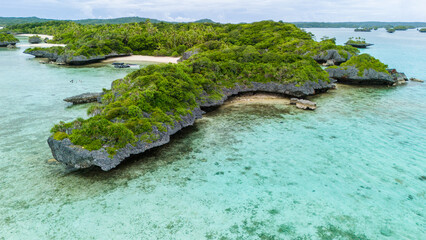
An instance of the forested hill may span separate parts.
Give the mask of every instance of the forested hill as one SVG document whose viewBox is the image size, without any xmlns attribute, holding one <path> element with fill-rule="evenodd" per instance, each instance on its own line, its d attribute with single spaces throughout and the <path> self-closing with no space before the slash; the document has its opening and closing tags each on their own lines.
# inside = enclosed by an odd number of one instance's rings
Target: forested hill
<svg viewBox="0 0 426 240">
<path fill-rule="evenodd" d="M 153 23 L 166 22 L 168 21 L 138 17 L 121 17 L 123 18 L 101 19 L 93 19 L 71 20 L 58 20 L 61 21 L 70 21 L 82 24 L 121 24 L 125 23 L 144 22 L 149 19 Z M 0 26 L 4 26 L 17 24 L 30 23 L 39 23 L 56 20 L 54 19 L 46 19 L 35 17 L 0 17 Z M 201 19 L 194 22 L 199 23 L 203 23 L 207 22 L 210 23 L 214 23 L 214 21 L 207 19 Z"/>
<path fill-rule="evenodd" d="M 382 28 L 387 28 L 397 26 L 411 26 L 416 28 L 419 27 L 424 27 L 426 26 L 426 22 L 378 22 L 371 21 L 367 22 L 293 22 L 297 27 L 304 28 L 375 28 L 373 27 Z"/>
</svg>

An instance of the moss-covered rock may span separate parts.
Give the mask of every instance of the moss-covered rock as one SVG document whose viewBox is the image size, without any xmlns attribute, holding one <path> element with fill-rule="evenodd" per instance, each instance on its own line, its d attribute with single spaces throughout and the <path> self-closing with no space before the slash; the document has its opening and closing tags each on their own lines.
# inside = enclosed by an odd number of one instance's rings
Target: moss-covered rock
<svg viewBox="0 0 426 240">
<path fill-rule="evenodd" d="M 10 34 L 4 33 L 0 33 L 0 47 L 6 47 L 10 45 L 17 45 L 15 44 L 19 42 L 19 39 Z"/>
<path fill-rule="evenodd" d="M 342 64 L 338 67 L 330 67 L 326 69 L 326 70 L 331 78 L 335 79 L 339 82 L 351 84 L 383 85 L 392 85 L 396 83 L 396 81 L 390 74 L 387 70 L 387 65 L 384 64 L 377 59 L 367 54 L 361 54 L 361 55 L 353 57 L 348 61 Z"/>
</svg>

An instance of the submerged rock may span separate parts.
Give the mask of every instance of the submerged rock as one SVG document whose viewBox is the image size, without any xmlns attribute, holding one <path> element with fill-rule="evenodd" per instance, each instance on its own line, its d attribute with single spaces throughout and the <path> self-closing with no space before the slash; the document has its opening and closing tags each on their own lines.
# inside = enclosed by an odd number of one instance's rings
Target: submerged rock
<svg viewBox="0 0 426 240">
<path fill-rule="evenodd" d="M 174 134 L 185 127 L 193 125 L 196 119 L 201 119 L 204 112 L 202 109 L 206 110 L 212 108 L 222 105 L 229 97 L 240 93 L 251 92 L 266 92 L 283 94 L 289 96 L 301 97 L 315 94 L 327 91 L 329 89 L 333 88 L 334 84 L 322 81 L 316 82 L 307 82 L 302 86 L 298 86 L 294 83 L 286 84 L 272 83 L 260 83 L 254 82 L 249 86 L 242 86 L 238 85 L 231 89 L 223 88 L 223 97 L 218 100 L 208 100 L 199 103 L 199 107 L 193 109 L 191 114 L 185 116 L 181 116 L 182 121 L 175 121 L 173 126 L 168 125 L 164 125 L 167 129 L 166 133 L 159 131 L 157 127 L 153 126 L 152 134 L 159 135 L 158 139 L 149 143 L 142 141 L 138 141 L 135 145 L 128 144 L 123 148 L 117 149 L 115 155 L 111 156 L 104 147 L 98 150 L 90 151 L 80 146 L 73 145 L 68 138 L 61 140 L 56 140 L 52 137 L 48 137 L 48 143 L 54 157 L 58 161 L 75 168 L 87 168 L 93 166 L 97 166 L 106 171 L 110 170 L 118 165 L 131 155 L 140 154 L 148 150 L 165 144 L 170 141 L 170 136 Z"/>
<path fill-rule="evenodd" d="M 78 95 L 70 97 L 63 99 L 64 101 L 69 102 L 75 104 L 80 104 L 94 102 L 100 101 L 100 98 L 103 93 L 102 92 L 100 93 L 85 93 Z"/>
<path fill-rule="evenodd" d="M 315 110 L 316 108 L 316 103 L 308 100 L 295 98 L 291 98 L 290 100 L 290 104 L 294 105 L 298 108 L 306 110 Z"/>
<path fill-rule="evenodd" d="M 416 78 L 411 78 L 408 80 L 416 82 L 420 82 L 423 83 L 424 81 L 425 80 L 421 80 Z"/>
</svg>

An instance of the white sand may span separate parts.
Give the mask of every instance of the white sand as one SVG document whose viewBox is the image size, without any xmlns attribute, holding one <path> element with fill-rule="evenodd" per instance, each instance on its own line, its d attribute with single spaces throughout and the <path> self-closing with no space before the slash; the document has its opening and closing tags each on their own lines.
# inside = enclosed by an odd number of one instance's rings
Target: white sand
<svg viewBox="0 0 426 240">
<path fill-rule="evenodd" d="M 129 62 L 133 62 L 137 63 L 138 62 L 148 62 L 167 63 L 177 63 L 177 59 L 178 61 L 179 57 L 163 57 L 151 56 L 137 55 L 133 55 L 131 56 L 119 57 L 113 58 L 109 58 L 105 60 L 101 61 L 104 62 L 108 63 L 113 62 L 124 62 L 128 63 Z"/>
<path fill-rule="evenodd" d="M 17 46 L 18 47 L 50 47 L 59 46 L 64 47 L 67 45 L 63 44 L 53 44 L 47 43 L 31 44 L 22 44 L 18 43 Z"/>
<path fill-rule="evenodd" d="M 18 36 L 29 37 L 38 35 L 39 36 L 43 39 L 48 38 L 49 40 L 53 39 L 53 36 L 49 35 L 37 34 L 19 34 L 15 35 Z"/>
<path fill-rule="evenodd" d="M 243 94 L 239 96 L 233 97 L 224 103 L 224 106 L 232 105 L 237 104 L 286 104 L 290 104 L 290 99 L 281 95 L 272 93 L 254 93 L 253 95 L 251 94 Z"/>
</svg>

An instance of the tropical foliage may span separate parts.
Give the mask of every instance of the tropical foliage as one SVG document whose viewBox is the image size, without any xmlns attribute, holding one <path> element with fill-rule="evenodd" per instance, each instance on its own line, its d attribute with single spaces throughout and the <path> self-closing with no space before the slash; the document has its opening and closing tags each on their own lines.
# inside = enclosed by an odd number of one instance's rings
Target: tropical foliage
<svg viewBox="0 0 426 240">
<path fill-rule="evenodd" d="M 119 80 L 114 81 L 110 90 L 105 89 L 101 104 L 96 104 L 89 108 L 88 113 L 93 116 L 86 120 L 81 118 L 69 123 L 61 122 L 52 129 L 53 137 L 58 140 L 70 139 L 72 143 L 89 150 L 105 149 L 112 157 L 119 148 L 141 141 L 149 143 L 158 139 L 161 133 L 173 127 L 176 122 L 193 114 L 193 110 L 203 104 L 222 99 L 224 95 L 224 90 L 238 86 L 251 86 L 254 82 L 292 84 L 299 88 L 308 82 L 329 81 L 327 73 L 311 57 L 330 49 L 336 49 L 343 54 L 357 54 L 358 50 L 349 46 L 337 46 L 334 39 L 325 38 L 318 42 L 313 40 L 312 35 L 288 23 L 268 21 L 246 24 L 191 23 L 185 24 L 153 23 L 148 21 L 143 23 L 112 25 L 82 25 L 70 22 L 63 23 L 51 22 L 49 26 L 36 24 L 31 31 L 54 34 L 53 42 L 67 44 L 67 47 L 58 47 L 47 49 L 53 54 L 80 55 L 87 56 L 105 54 L 112 52 L 130 52 L 138 54 L 161 55 L 180 55 L 188 50 L 197 50 L 197 54 L 179 64 L 168 64 L 152 65 L 136 71 Z M 31 51 L 40 51 L 38 47 Z"/>
<path fill-rule="evenodd" d="M 360 54 L 360 55 L 352 57 L 351 59 L 346 62 L 341 64 L 340 67 L 346 68 L 344 67 L 352 66 L 358 69 L 358 75 L 361 76 L 363 75 L 364 71 L 370 69 L 374 70 L 378 72 L 382 72 L 388 74 L 390 73 L 387 70 L 388 66 L 384 64 L 379 60 L 375 58 L 368 54 Z"/>
<path fill-rule="evenodd" d="M 16 42 L 14 43 L 20 42 L 18 41 L 20 40 L 15 37 L 13 35 L 4 33 L 0 33 L 0 42 Z"/>
</svg>

